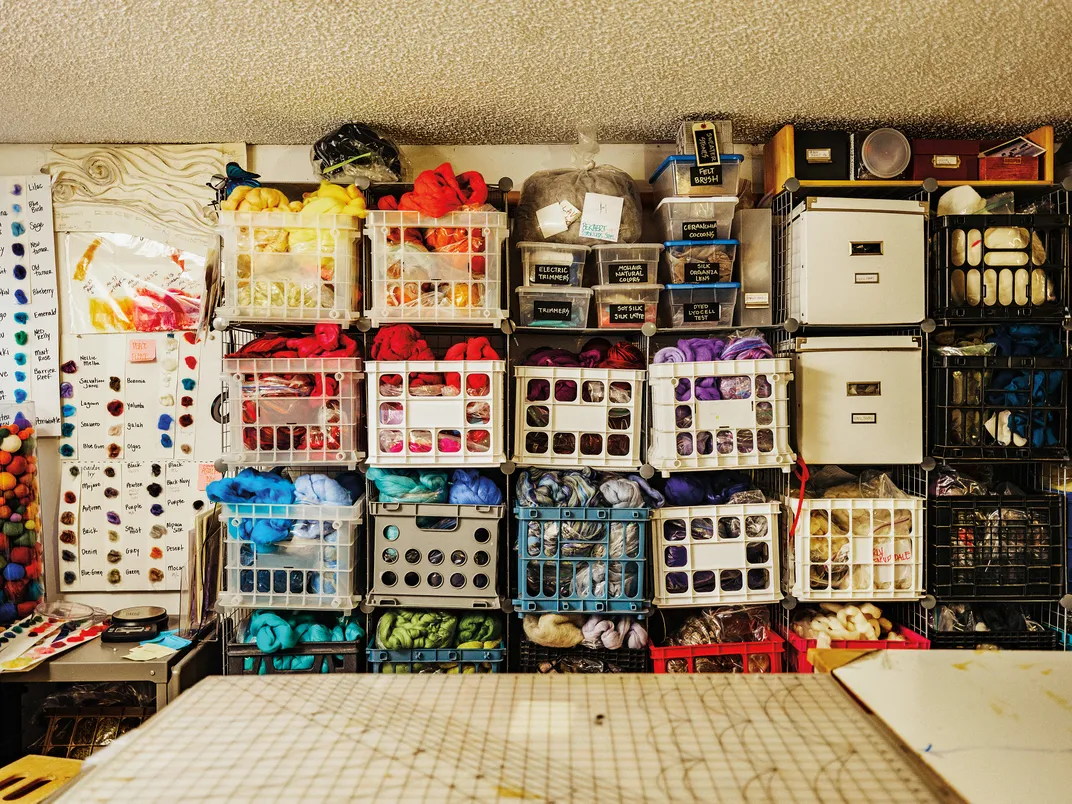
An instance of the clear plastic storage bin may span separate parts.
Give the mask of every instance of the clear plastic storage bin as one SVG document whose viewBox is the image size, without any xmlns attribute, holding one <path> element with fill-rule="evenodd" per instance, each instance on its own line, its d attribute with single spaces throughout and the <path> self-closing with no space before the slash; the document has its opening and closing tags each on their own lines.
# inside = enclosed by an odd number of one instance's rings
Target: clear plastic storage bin
<svg viewBox="0 0 1072 804">
<path fill-rule="evenodd" d="M 702 240 L 727 239 L 730 235 L 734 215 L 738 199 L 735 195 L 706 198 L 667 197 L 658 202 L 655 212 L 655 220 L 661 231 L 664 240 Z"/>
<path fill-rule="evenodd" d="M 699 284 L 724 283 L 733 281 L 734 265 L 737 249 L 740 244 L 738 240 L 705 240 L 701 241 L 680 240 L 666 242 L 663 254 L 663 266 L 664 280 L 669 284 Z"/>
<path fill-rule="evenodd" d="M 667 310 L 667 321 L 671 327 L 686 327 L 694 325 L 704 325 L 714 327 L 732 327 L 738 291 L 740 287 L 740 283 L 712 283 L 710 284 L 672 284 L 666 286 Z"/>
<path fill-rule="evenodd" d="M 590 301 L 593 293 L 592 289 L 584 288 L 539 286 L 517 287 L 520 322 L 521 326 L 528 326 L 554 328 L 584 328 L 587 322 Z"/>
<path fill-rule="evenodd" d="M 698 166 L 694 155 L 672 155 L 667 157 L 651 177 L 650 181 L 656 203 L 667 197 L 683 196 L 688 197 L 737 196 L 739 170 L 744 157 L 737 154 L 722 154 L 720 165 Z"/>
<path fill-rule="evenodd" d="M 597 326 L 601 329 L 639 329 L 646 323 L 656 324 L 661 284 L 628 284 L 624 285 L 598 285 L 593 288 L 597 307 Z"/>
<path fill-rule="evenodd" d="M 370 282 L 373 303 L 365 309 L 374 326 L 399 322 L 460 322 L 496 325 L 507 315 L 502 308 L 502 247 L 508 233 L 507 214 L 499 211 L 455 212 L 436 219 L 414 211 L 369 211 L 365 232 L 371 242 Z M 436 238 L 445 243 L 440 250 L 429 250 L 422 244 L 428 241 L 429 230 L 435 230 Z"/>
<path fill-rule="evenodd" d="M 522 263 L 522 277 L 524 286 L 555 286 L 582 287 L 584 269 L 589 247 L 582 245 L 530 242 L 519 242 L 518 246 Z"/>
<path fill-rule="evenodd" d="M 217 309 L 217 315 L 225 322 L 306 322 L 329 321 L 343 323 L 359 318 L 360 289 L 356 242 L 361 234 L 361 219 L 350 215 L 236 211 L 219 211 L 217 230 L 222 239 L 222 268 L 223 302 Z"/>
<path fill-rule="evenodd" d="M 606 244 L 591 247 L 596 255 L 599 283 L 603 285 L 612 284 L 653 284 L 657 282 L 657 271 L 659 255 L 663 248 L 661 244 Z"/>
</svg>

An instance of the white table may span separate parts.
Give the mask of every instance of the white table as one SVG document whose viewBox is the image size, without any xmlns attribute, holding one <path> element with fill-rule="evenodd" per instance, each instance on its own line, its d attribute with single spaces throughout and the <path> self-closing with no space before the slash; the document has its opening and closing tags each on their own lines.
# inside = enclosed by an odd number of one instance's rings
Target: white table
<svg viewBox="0 0 1072 804">
<path fill-rule="evenodd" d="M 828 676 L 768 675 L 641 675 L 551 676 L 549 675 L 421 676 L 343 675 L 209 678 L 108 751 L 58 799 L 79 804 L 170 801 L 257 802 L 381 801 L 642 802 L 903 802 L 913 804 L 940 800 L 928 781 L 931 777 Z"/>
<path fill-rule="evenodd" d="M 974 804 L 1021 802 L 1072 802 L 1072 653 L 1041 651 L 877 651 L 834 672 L 835 677 L 872 710 L 911 749 L 963 797 Z"/>
</svg>

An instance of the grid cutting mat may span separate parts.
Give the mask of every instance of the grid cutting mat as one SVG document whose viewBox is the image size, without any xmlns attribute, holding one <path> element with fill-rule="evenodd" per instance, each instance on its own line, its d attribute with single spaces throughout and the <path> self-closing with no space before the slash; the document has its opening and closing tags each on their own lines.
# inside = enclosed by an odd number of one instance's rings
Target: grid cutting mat
<svg viewBox="0 0 1072 804">
<path fill-rule="evenodd" d="M 59 799 L 72 802 L 244 801 L 269 802 L 373 800 L 377 801 L 732 802 L 925 802 L 938 800 L 931 788 L 831 677 L 779 675 L 571 676 L 506 675 L 494 676 L 346 676 L 216 677 L 205 680 L 139 729 Z"/>
</svg>

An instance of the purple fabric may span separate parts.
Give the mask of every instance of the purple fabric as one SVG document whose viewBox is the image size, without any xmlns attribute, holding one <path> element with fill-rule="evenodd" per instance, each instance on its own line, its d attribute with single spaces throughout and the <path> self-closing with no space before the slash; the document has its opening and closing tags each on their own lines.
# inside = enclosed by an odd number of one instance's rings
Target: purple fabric
<svg viewBox="0 0 1072 804">
<path fill-rule="evenodd" d="M 566 402 L 577 401 L 577 386 L 575 382 L 571 380 L 557 380 L 555 388 L 555 400 L 561 402 Z"/>
<path fill-rule="evenodd" d="M 678 340 L 678 348 L 686 355 L 686 362 L 705 362 L 725 359 L 723 354 L 726 344 L 723 340 L 716 338 L 693 338 Z"/>
<path fill-rule="evenodd" d="M 722 353 L 722 359 L 727 360 L 773 358 L 773 350 L 762 336 L 748 336 L 731 340 Z"/>
<path fill-rule="evenodd" d="M 611 344 L 603 338 L 593 338 L 584 344 L 583 349 L 579 355 L 579 361 L 581 366 L 586 367 L 597 367 L 607 359 Z"/>
<path fill-rule="evenodd" d="M 657 364 L 664 363 L 673 363 L 688 362 L 685 353 L 677 347 L 665 347 L 656 352 L 653 358 L 653 362 Z"/>
<path fill-rule="evenodd" d="M 698 401 L 717 401 L 723 398 L 719 390 L 718 381 L 716 377 L 701 377 L 696 380 L 695 394 Z"/>
<path fill-rule="evenodd" d="M 535 366 L 566 367 L 578 367 L 580 364 L 576 355 L 567 350 L 542 347 L 535 350 L 527 356 L 524 365 Z"/>
<path fill-rule="evenodd" d="M 675 399 L 678 401 L 688 401 L 691 397 L 692 386 L 691 381 L 687 378 L 680 378 L 675 388 Z"/>
<path fill-rule="evenodd" d="M 673 474 L 666 482 L 663 490 L 668 506 L 691 506 L 707 504 L 719 505 L 727 503 L 734 494 L 752 489 L 747 477 L 735 472 L 720 471 L 711 473 L 695 473 Z"/>
</svg>

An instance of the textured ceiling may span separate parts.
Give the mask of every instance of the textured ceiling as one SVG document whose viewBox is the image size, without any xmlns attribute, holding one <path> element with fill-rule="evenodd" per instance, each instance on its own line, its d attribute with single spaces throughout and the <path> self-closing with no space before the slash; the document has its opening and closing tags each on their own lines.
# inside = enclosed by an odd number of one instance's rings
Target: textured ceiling
<svg viewBox="0 0 1072 804">
<path fill-rule="evenodd" d="M 379 0 L 97 0 L 86 2 L 0 0 L 0 142 L 198 142 L 309 143 L 343 119 L 357 119 L 382 127 L 404 143 L 511 143 L 571 141 L 580 122 L 596 122 L 601 140 L 626 142 L 670 139 L 681 116 L 722 115 L 734 118 L 738 141 L 761 141 L 783 122 L 898 125 L 912 133 L 986 131 L 1001 135 L 1055 121 L 1064 135 L 1072 118 L 1072 61 L 1067 56 L 1067 36 L 1072 27 L 1072 2 L 1035 0 L 965 1 L 730 0 L 726 2 L 558 2 L 539 0 L 383 2 Z"/>
</svg>

